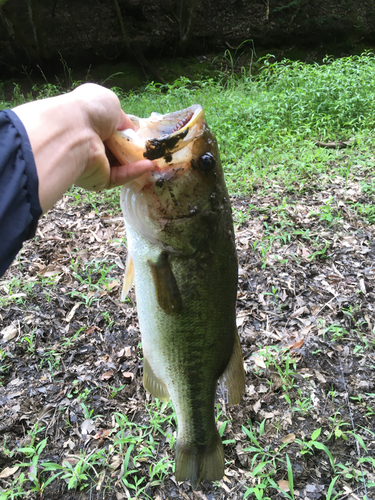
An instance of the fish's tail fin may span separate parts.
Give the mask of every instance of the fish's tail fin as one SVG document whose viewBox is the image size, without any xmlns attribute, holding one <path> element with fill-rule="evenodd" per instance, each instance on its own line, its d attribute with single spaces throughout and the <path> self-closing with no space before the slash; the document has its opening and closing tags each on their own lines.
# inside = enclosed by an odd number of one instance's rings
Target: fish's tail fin
<svg viewBox="0 0 375 500">
<path fill-rule="evenodd" d="M 219 434 L 217 431 L 210 444 L 206 446 L 195 446 L 182 443 L 177 439 L 176 450 L 176 477 L 177 481 L 190 480 L 194 489 L 200 481 L 204 479 L 211 481 L 220 480 L 224 474 L 224 452 L 222 442 Z"/>
</svg>

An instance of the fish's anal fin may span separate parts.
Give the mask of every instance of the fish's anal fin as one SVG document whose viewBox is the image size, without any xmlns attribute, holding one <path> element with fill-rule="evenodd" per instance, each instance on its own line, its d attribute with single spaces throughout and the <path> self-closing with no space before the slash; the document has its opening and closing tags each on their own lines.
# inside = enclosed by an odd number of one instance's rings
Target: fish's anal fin
<svg viewBox="0 0 375 500">
<path fill-rule="evenodd" d="M 230 405 L 238 404 L 241 400 L 245 387 L 245 374 L 243 365 L 243 361 L 240 342 L 237 330 L 234 332 L 235 338 L 232 354 L 227 366 L 219 381 L 224 383 L 228 391 L 228 399 L 227 404 Z"/>
<path fill-rule="evenodd" d="M 194 488 L 203 480 L 213 481 L 222 479 L 224 472 L 224 451 L 220 435 L 216 431 L 213 441 L 206 447 L 202 451 L 202 447 L 190 446 L 181 442 L 177 439 L 176 448 L 176 463 L 175 476 L 177 481 L 190 480 L 193 488 Z"/>
<path fill-rule="evenodd" d="M 150 394 L 159 399 L 163 401 L 168 401 L 170 398 L 168 391 L 165 385 L 155 375 L 146 357 L 144 357 L 143 364 L 143 383 L 144 387 Z"/>
<path fill-rule="evenodd" d="M 121 296 L 121 301 L 125 301 L 131 287 L 134 283 L 134 265 L 131 257 L 129 253 L 128 253 L 126 262 L 126 266 L 123 280 L 123 284 Z"/>
<path fill-rule="evenodd" d="M 172 316 L 176 316 L 180 314 L 182 309 L 182 298 L 174 275 L 168 260 L 168 252 L 162 252 L 156 262 L 148 261 L 155 287 L 157 300 L 158 304 L 165 313 Z"/>
</svg>

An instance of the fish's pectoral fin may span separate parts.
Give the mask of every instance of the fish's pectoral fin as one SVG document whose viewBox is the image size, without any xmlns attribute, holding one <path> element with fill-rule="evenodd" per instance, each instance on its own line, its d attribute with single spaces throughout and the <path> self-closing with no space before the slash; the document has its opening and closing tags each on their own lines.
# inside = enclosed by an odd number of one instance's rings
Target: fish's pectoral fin
<svg viewBox="0 0 375 500">
<path fill-rule="evenodd" d="M 224 383 L 228 391 L 228 400 L 227 404 L 230 405 L 238 404 L 241 400 L 245 387 L 245 374 L 243 364 L 242 354 L 240 342 L 237 330 L 234 331 L 235 339 L 232 354 L 227 366 L 219 381 Z"/>
<path fill-rule="evenodd" d="M 176 465 L 175 476 L 177 481 L 190 480 L 194 489 L 204 479 L 211 481 L 220 480 L 224 474 L 224 452 L 220 434 L 216 432 L 211 443 L 206 447 L 190 445 L 181 442 L 177 438 L 176 449 Z"/>
<path fill-rule="evenodd" d="M 126 262 L 126 266 L 123 280 L 123 284 L 121 296 L 121 301 L 125 301 L 131 287 L 134 283 L 135 279 L 134 266 L 132 259 L 129 253 L 128 253 Z"/>
<path fill-rule="evenodd" d="M 168 252 L 162 252 L 156 262 L 148 261 L 155 287 L 157 300 L 159 305 L 164 312 L 169 315 L 175 316 L 180 314 L 182 309 L 182 298 L 174 275 L 168 260 Z"/>
<path fill-rule="evenodd" d="M 143 383 L 144 387 L 150 394 L 159 399 L 163 401 L 168 401 L 170 398 L 167 388 L 164 383 L 160 381 L 160 380 L 154 373 L 146 357 L 144 357 L 143 364 Z"/>
</svg>

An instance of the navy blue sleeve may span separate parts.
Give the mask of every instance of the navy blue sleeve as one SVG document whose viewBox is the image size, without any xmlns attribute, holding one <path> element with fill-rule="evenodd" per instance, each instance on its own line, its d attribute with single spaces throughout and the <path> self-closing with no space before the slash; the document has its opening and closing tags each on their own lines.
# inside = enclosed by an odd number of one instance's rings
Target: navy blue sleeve
<svg viewBox="0 0 375 500">
<path fill-rule="evenodd" d="M 38 178 L 34 158 L 28 136 L 24 126 L 16 114 L 10 110 L 0 111 L 0 276 L 2 276 L 22 247 L 24 241 L 33 237 L 35 234 L 39 218 L 42 213 L 38 193 Z"/>
</svg>

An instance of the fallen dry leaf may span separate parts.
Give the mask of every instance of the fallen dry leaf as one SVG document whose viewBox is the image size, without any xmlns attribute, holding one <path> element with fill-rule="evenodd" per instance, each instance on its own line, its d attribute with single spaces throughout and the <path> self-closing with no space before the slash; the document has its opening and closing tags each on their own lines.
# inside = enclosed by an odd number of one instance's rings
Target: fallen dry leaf
<svg viewBox="0 0 375 500">
<path fill-rule="evenodd" d="M 315 373 L 318 380 L 323 383 L 326 383 L 326 380 L 324 376 L 317 370 L 315 370 Z"/>
<path fill-rule="evenodd" d="M 275 413 L 273 412 L 264 412 L 262 415 L 264 419 L 272 419 L 274 417 Z"/>
<path fill-rule="evenodd" d="M 41 269 L 40 268 L 39 274 L 40 274 L 45 277 L 49 277 L 53 276 L 62 272 L 63 270 L 61 266 L 56 266 L 55 264 L 51 264 L 47 266 Z"/>
<path fill-rule="evenodd" d="M 260 367 L 265 369 L 266 367 L 263 357 L 255 355 L 254 354 L 251 358 L 254 362 L 256 366 Z"/>
<path fill-rule="evenodd" d="M 16 323 L 13 323 L 3 329 L 0 333 L 3 337 L 3 342 L 6 342 L 12 339 L 17 336 L 18 332 L 18 327 L 17 329 Z"/>
<path fill-rule="evenodd" d="M 236 318 L 236 323 L 237 327 L 243 326 L 242 325 L 246 319 L 246 316 L 240 316 Z"/>
<path fill-rule="evenodd" d="M 253 405 L 253 409 L 255 413 L 258 413 L 260 409 L 261 405 L 261 401 L 259 400 Z"/>
<path fill-rule="evenodd" d="M 279 488 L 283 491 L 287 492 L 290 491 L 289 482 L 285 480 L 279 480 L 278 483 Z"/>
<path fill-rule="evenodd" d="M 299 308 L 291 314 L 290 319 L 292 319 L 300 316 L 306 313 L 309 313 L 309 309 L 305 306 Z"/>
<path fill-rule="evenodd" d="M 93 420 L 89 418 L 90 419 L 85 419 L 81 425 L 81 432 L 84 437 L 88 434 L 90 434 L 95 428 L 94 422 Z"/>
<path fill-rule="evenodd" d="M 288 443 L 289 443 L 293 442 L 296 438 L 295 434 L 294 433 L 290 433 L 282 438 L 281 441 L 283 444 Z"/>
<path fill-rule="evenodd" d="M 305 339 L 303 338 L 293 343 L 292 345 L 288 346 L 288 349 L 294 350 L 292 349 L 297 349 L 301 348 L 304 343 Z"/>
<path fill-rule="evenodd" d="M 100 429 L 93 437 L 94 440 L 100 439 L 104 439 L 107 438 L 112 431 L 112 429 Z"/>
<path fill-rule="evenodd" d="M 19 468 L 19 466 L 15 466 L 11 468 L 7 467 L 0 473 L 0 478 L 7 478 L 14 474 Z"/>
<path fill-rule="evenodd" d="M 110 464 L 114 471 L 115 470 L 123 463 L 123 458 L 119 455 L 115 455 L 112 459 L 110 463 Z"/>
<path fill-rule="evenodd" d="M 76 444 L 69 438 L 68 440 L 63 443 L 63 448 L 65 448 L 69 447 L 70 450 L 73 450 L 75 448 Z"/>
<path fill-rule="evenodd" d="M 96 487 L 96 491 L 100 491 L 102 484 L 104 480 L 106 471 L 104 470 L 98 475 L 100 476 L 96 479 L 97 483 Z"/>
<path fill-rule="evenodd" d="M 119 287 L 120 285 L 119 281 L 115 281 L 117 280 L 113 281 L 107 285 L 108 290 L 111 291 Z"/>
<path fill-rule="evenodd" d="M 98 330 L 99 331 L 101 331 L 101 329 L 95 325 L 93 325 L 87 329 L 85 333 L 86 335 L 90 335 L 94 333 L 94 332 Z"/>
<path fill-rule="evenodd" d="M 104 373 L 100 376 L 100 380 L 108 380 L 112 378 L 114 374 L 114 371 L 112 370 L 110 370 Z"/>
<path fill-rule="evenodd" d="M 65 319 L 65 321 L 69 323 L 72 320 L 75 313 L 78 308 L 82 303 L 83 302 L 79 302 L 77 303 L 76 303 L 67 315 Z"/>
</svg>

